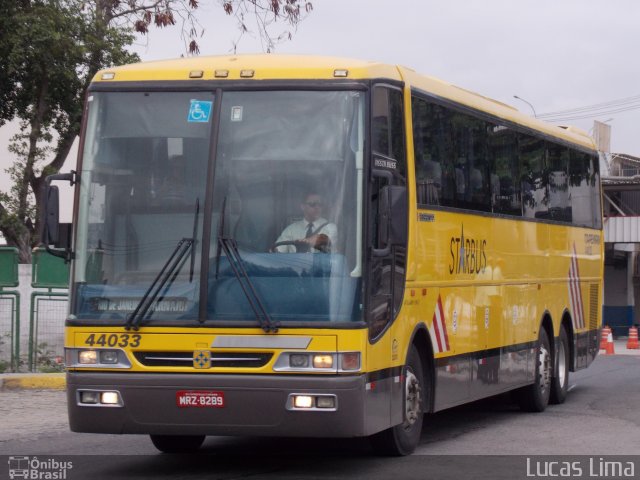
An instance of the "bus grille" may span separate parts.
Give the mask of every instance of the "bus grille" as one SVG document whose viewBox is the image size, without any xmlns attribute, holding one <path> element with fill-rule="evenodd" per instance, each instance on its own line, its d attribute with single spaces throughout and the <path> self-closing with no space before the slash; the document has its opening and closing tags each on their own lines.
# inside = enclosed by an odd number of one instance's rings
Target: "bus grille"
<svg viewBox="0 0 640 480">
<path fill-rule="evenodd" d="M 598 284 L 591 284 L 590 287 L 589 310 L 589 329 L 594 330 L 598 328 L 598 315 L 599 303 L 598 299 L 599 295 L 599 291 Z"/>
<path fill-rule="evenodd" d="M 240 368 L 259 368 L 265 365 L 269 362 L 273 355 L 272 353 L 225 353 L 211 352 L 211 368 L 223 367 Z M 193 367 L 193 352 L 140 352 L 134 352 L 135 357 L 142 365 L 152 367 Z"/>
</svg>

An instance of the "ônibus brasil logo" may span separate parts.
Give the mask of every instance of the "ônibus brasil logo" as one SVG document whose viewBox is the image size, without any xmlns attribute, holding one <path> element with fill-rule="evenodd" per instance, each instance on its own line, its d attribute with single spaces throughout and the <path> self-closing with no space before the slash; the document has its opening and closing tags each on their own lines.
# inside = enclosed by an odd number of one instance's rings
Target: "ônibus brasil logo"
<svg viewBox="0 0 640 480">
<path fill-rule="evenodd" d="M 42 460 L 37 457 L 21 456 L 10 456 L 8 460 L 9 476 L 10 480 L 17 479 L 50 480 L 63 480 L 67 479 L 67 471 L 73 468 L 71 461 L 62 461 L 51 458 Z"/>
</svg>

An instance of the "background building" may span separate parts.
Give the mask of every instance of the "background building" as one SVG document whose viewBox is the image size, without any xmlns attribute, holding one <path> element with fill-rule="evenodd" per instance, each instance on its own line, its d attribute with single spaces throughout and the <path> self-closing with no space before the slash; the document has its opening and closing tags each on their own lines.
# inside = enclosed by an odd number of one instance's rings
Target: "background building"
<svg viewBox="0 0 640 480">
<path fill-rule="evenodd" d="M 614 335 L 627 335 L 629 327 L 637 323 L 640 316 L 640 303 L 635 300 L 640 297 L 640 273 L 638 264 L 640 247 L 640 158 L 629 155 L 617 154 L 604 154 L 608 164 L 608 172 L 603 171 L 604 217 L 605 242 L 604 323 L 614 328 Z"/>
</svg>

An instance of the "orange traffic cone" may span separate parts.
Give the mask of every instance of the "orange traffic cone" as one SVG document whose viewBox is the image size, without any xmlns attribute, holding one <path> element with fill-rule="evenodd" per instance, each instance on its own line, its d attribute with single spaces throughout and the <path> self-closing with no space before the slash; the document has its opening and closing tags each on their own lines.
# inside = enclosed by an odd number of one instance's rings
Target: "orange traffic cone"
<svg viewBox="0 0 640 480">
<path fill-rule="evenodd" d="M 627 344 L 627 349 L 638 349 L 640 348 L 638 338 L 638 328 L 636 327 L 630 327 L 629 332 L 629 334 Z"/>
<path fill-rule="evenodd" d="M 605 354 L 607 355 L 611 355 L 615 354 L 614 347 L 613 338 L 612 333 L 608 333 L 607 341 L 605 349 Z"/>
<path fill-rule="evenodd" d="M 601 340 L 599 349 L 602 350 L 606 350 L 607 347 L 608 337 L 611 333 L 611 328 L 607 326 L 604 326 L 601 332 Z"/>
</svg>

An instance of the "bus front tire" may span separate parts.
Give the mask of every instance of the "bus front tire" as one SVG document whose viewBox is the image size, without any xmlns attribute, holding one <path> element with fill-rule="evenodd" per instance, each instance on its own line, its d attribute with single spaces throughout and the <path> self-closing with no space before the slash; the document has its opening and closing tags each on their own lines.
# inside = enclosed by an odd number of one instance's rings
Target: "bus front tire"
<svg viewBox="0 0 640 480">
<path fill-rule="evenodd" d="M 544 411 L 549 402 L 551 388 L 552 372 L 552 360 L 549 336 L 545 329 L 541 327 L 536 352 L 536 358 L 534 378 L 534 383 L 519 390 L 517 396 L 520 407 L 523 411 L 532 412 L 540 412 Z"/>
<path fill-rule="evenodd" d="M 558 357 L 556 362 L 556 369 L 554 377 L 552 379 L 549 403 L 554 404 L 560 404 L 564 403 L 568 392 L 570 355 L 568 335 L 565 328 L 561 326 L 558 348 Z"/>
<path fill-rule="evenodd" d="M 403 402 L 404 408 L 403 415 L 404 421 L 400 424 L 371 436 L 370 439 L 374 452 L 379 455 L 390 456 L 402 456 L 411 454 L 419 444 L 423 422 L 425 398 L 425 389 L 430 387 L 423 371 L 422 363 L 416 347 L 412 345 L 407 358 L 407 363 L 404 369 L 404 385 Z"/>
<path fill-rule="evenodd" d="M 198 450 L 204 441 L 205 437 L 204 435 L 193 435 L 189 436 L 173 435 L 149 435 L 154 446 L 160 451 L 164 453 L 192 453 Z"/>
</svg>

